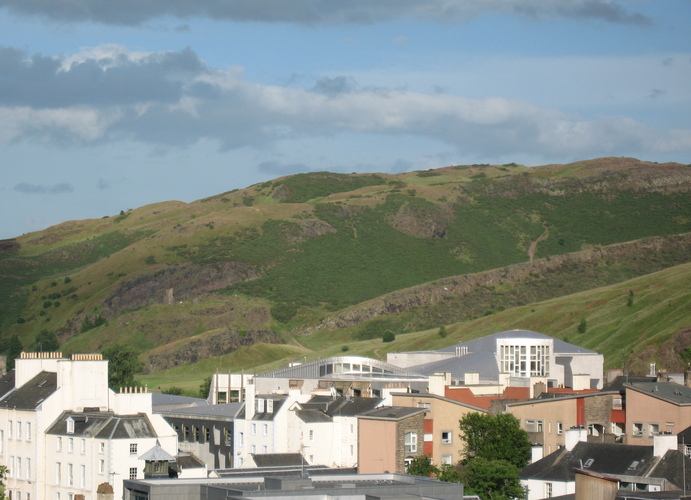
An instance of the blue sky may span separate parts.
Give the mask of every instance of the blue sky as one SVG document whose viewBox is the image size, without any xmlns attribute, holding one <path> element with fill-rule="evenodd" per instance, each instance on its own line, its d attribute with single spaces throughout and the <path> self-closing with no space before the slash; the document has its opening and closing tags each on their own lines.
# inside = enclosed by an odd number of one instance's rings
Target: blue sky
<svg viewBox="0 0 691 500">
<path fill-rule="evenodd" d="M 13 237 L 68 220 L 96 218 L 155 202 L 177 200 L 187 202 L 289 174 L 308 171 L 395 172 L 435 168 L 453 164 L 514 162 L 530 165 L 562 163 L 603 156 L 629 156 L 651 161 L 691 163 L 691 0 L 353 0 L 345 3 L 326 0 L 126 0 L 111 3 L 98 0 L 0 0 L 0 239 Z"/>
</svg>

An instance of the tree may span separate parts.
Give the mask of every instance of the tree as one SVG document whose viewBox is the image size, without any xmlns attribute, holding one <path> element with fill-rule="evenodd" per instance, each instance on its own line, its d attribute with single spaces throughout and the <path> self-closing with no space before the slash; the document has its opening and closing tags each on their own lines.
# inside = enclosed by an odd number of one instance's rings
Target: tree
<svg viewBox="0 0 691 500">
<path fill-rule="evenodd" d="M 5 483 L 8 471 L 7 467 L 4 465 L 0 465 L 0 500 L 5 500 L 6 496 L 5 495 L 5 490 L 6 488 Z"/>
<path fill-rule="evenodd" d="M 138 357 L 140 353 L 137 349 L 129 345 L 123 344 L 116 344 L 102 351 L 103 357 L 109 361 L 109 365 L 108 369 L 109 375 L 109 387 L 114 390 L 120 387 L 136 386 L 134 376 L 143 370 L 144 364 Z"/>
<path fill-rule="evenodd" d="M 585 333 L 587 329 L 587 322 L 585 318 L 582 318 L 579 324 L 577 329 L 578 331 L 578 333 Z"/>
<path fill-rule="evenodd" d="M 503 414 L 495 415 L 471 412 L 465 415 L 459 422 L 461 433 L 460 437 L 465 443 L 466 458 L 463 463 L 468 463 L 471 459 L 482 458 L 489 461 L 504 460 L 510 463 L 517 469 L 524 467 L 528 462 L 531 456 L 531 446 L 526 432 L 520 428 L 520 421 L 511 414 Z"/>
<path fill-rule="evenodd" d="M 199 397 L 204 398 L 208 398 L 209 396 L 211 386 L 212 376 L 209 376 L 205 378 L 203 383 L 199 385 Z"/>
<path fill-rule="evenodd" d="M 461 472 L 455 467 L 449 464 L 442 464 L 441 468 L 440 468 L 436 474 L 436 476 L 440 481 L 449 482 L 462 483 L 464 480 Z"/>
<path fill-rule="evenodd" d="M 390 330 L 386 330 L 383 335 L 381 340 L 385 343 L 392 342 L 395 340 L 395 334 L 394 332 Z"/>
<path fill-rule="evenodd" d="M 35 349 L 40 352 L 55 352 L 59 350 L 60 345 L 58 339 L 53 331 L 45 330 L 41 330 L 37 335 L 35 341 Z"/>
<path fill-rule="evenodd" d="M 7 371 L 14 369 L 15 365 L 15 359 L 20 356 L 23 349 L 23 346 L 20 339 L 19 339 L 18 335 L 13 335 L 10 340 L 7 353 Z"/>
<path fill-rule="evenodd" d="M 441 338 L 445 338 L 447 335 L 447 333 L 445 325 L 441 325 L 443 326 L 440 326 L 438 333 Z"/>
<path fill-rule="evenodd" d="M 477 494 L 483 500 L 525 499 L 525 491 L 521 485 L 518 471 L 514 465 L 504 460 L 490 460 L 480 457 L 476 457 L 468 462 L 464 467 L 461 476 L 468 491 Z"/>
<path fill-rule="evenodd" d="M 430 456 L 421 454 L 412 459 L 406 468 L 406 473 L 410 475 L 429 477 L 438 473 L 439 469 L 432 464 L 432 460 Z"/>
</svg>

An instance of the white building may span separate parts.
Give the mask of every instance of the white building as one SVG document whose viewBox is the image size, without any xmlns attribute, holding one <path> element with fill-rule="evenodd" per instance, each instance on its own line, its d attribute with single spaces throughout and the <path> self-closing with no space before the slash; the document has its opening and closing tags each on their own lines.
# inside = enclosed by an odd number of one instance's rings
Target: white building
<svg viewBox="0 0 691 500">
<path fill-rule="evenodd" d="M 143 478 L 145 462 L 138 458 L 159 443 L 172 456 L 177 455 L 177 437 L 174 431 L 160 416 L 151 414 L 151 395 L 140 389 L 118 395 L 108 388 L 108 362 L 99 354 L 73 355 L 71 359 L 64 359 L 60 353 L 23 353 L 15 362 L 14 385 L 0 397 L 0 463 L 6 464 L 10 470 L 5 487 L 14 500 L 49 499 L 70 500 L 81 494 L 85 500 L 95 499 L 99 483 L 111 483 L 116 498 L 122 498 L 122 480 L 132 477 Z"/>
</svg>

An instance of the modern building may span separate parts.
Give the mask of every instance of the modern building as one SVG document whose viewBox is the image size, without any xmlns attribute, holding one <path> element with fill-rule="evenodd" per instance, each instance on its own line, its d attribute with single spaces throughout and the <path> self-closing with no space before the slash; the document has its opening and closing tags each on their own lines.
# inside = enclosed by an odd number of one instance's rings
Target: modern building
<svg viewBox="0 0 691 500">
<path fill-rule="evenodd" d="M 569 387 L 575 389 L 601 389 L 603 385 L 603 356 L 593 351 L 536 332 L 524 330 L 513 330 L 494 334 L 434 351 L 391 353 L 387 354 L 387 361 L 392 364 L 428 376 L 440 373 L 449 373 L 451 385 L 472 387 L 474 394 L 499 394 L 507 387 L 532 387 L 539 382 L 548 387 Z"/>
<path fill-rule="evenodd" d="M 440 500 L 460 500 L 464 498 L 463 484 L 441 482 L 434 479 L 395 473 L 377 474 L 351 474 L 311 473 L 309 477 L 295 476 L 267 476 L 263 475 L 187 480 L 125 480 L 125 500 L 246 500 L 251 499 L 274 500 L 388 500 L 408 498 L 420 498 Z"/>
</svg>

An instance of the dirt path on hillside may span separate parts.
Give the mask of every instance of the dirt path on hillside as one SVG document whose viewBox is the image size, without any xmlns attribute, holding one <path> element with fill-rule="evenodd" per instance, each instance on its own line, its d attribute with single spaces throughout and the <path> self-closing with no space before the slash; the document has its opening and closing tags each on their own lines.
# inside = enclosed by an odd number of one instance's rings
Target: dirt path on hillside
<svg viewBox="0 0 691 500">
<path fill-rule="evenodd" d="M 533 262 L 535 253 L 537 246 L 537 245 L 540 241 L 545 239 L 549 234 L 549 230 L 545 225 L 545 230 L 535 241 L 531 242 L 531 243 L 528 250 L 529 262 Z"/>
</svg>

